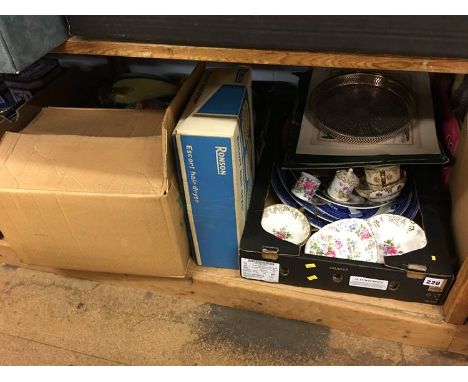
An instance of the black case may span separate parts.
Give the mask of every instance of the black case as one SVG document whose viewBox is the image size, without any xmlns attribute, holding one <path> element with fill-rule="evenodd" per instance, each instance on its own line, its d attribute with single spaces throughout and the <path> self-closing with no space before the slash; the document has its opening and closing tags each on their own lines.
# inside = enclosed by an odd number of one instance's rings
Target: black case
<svg viewBox="0 0 468 382">
<path fill-rule="evenodd" d="M 260 226 L 266 198 L 269 192 L 273 192 L 270 186 L 270 177 L 272 169 L 280 160 L 279 142 L 281 129 L 285 116 L 281 103 L 273 104 L 268 122 L 267 143 L 257 170 L 257 175 L 254 185 L 253 193 L 241 242 L 239 255 L 242 276 L 242 259 L 249 259 L 279 264 L 279 283 L 312 288 L 326 289 L 335 291 L 408 301 L 436 304 L 442 304 L 453 282 L 454 275 L 449 254 L 454 252 L 452 245 L 450 226 L 450 201 L 449 196 L 440 183 L 436 181 L 439 177 L 433 166 L 419 166 L 410 169 L 416 185 L 422 219 L 422 226 L 429 242 L 425 248 L 399 256 L 385 257 L 385 265 L 349 260 L 306 255 L 303 248 L 288 242 L 280 240 L 267 232 Z M 378 280 L 388 280 L 388 288 L 383 290 L 349 286 L 349 276 L 363 277 Z M 444 280 L 441 287 L 423 285 L 427 277 Z"/>
</svg>

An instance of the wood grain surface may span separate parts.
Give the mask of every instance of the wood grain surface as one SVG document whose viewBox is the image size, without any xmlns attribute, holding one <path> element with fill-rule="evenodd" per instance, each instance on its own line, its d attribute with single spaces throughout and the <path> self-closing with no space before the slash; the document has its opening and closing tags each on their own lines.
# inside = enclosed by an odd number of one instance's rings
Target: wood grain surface
<svg viewBox="0 0 468 382">
<path fill-rule="evenodd" d="M 450 345 L 448 350 L 452 352 L 457 353 L 468 355 L 468 324 L 463 325 L 459 326 L 456 334 L 451 344 Z"/>
<path fill-rule="evenodd" d="M 0 247 L 0 262 L 92 281 L 139 288 L 165 295 L 172 295 L 204 302 L 264 313 L 275 316 L 323 325 L 343 331 L 419 346 L 443 350 L 447 350 L 454 340 L 458 327 L 444 321 L 442 307 L 438 306 L 385 299 L 307 288 L 302 288 L 284 285 L 266 283 L 242 279 L 237 270 L 232 270 L 200 267 L 191 262 L 187 278 L 177 279 L 148 277 L 64 270 L 27 265 L 20 262 L 11 249 L 6 245 Z"/>
<path fill-rule="evenodd" d="M 303 51 L 288 51 L 208 47 L 183 46 L 143 43 L 100 41 L 88 40 L 72 37 L 52 52 L 82 55 L 94 55 L 165 59 L 253 64 L 299 66 L 332 67 L 340 68 L 365 69 L 415 71 L 457 73 L 468 73 L 468 59 L 376 55 L 362 54 L 347 54 Z"/>
<path fill-rule="evenodd" d="M 465 259 L 456 277 L 455 283 L 451 290 L 443 307 L 446 321 L 453 324 L 464 324 L 468 316 L 468 259 Z"/>
</svg>

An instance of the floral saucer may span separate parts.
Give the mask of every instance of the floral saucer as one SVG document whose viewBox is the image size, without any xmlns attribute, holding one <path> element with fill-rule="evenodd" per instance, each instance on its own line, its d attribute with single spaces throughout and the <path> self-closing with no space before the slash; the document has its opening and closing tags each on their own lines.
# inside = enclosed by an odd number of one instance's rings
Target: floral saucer
<svg viewBox="0 0 468 382">
<path fill-rule="evenodd" d="M 414 222 L 405 217 L 391 214 L 383 214 L 366 219 L 377 242 L 379 257 L 383 260 L 383 256 L 390 256 L 401 255 L 425 247 L 427 243 L 426 235 L 422 228 Z"/>
<path fill-rule="evenodd" d="M 345 219 L 330 224 L 321 229 L 310 237 L 305 246 L 305 254 L 331 257 L 377 263 L 379 259 L 377 249 L 377 244 L 368 223 L 364 220 L 360 219 Z"/>
<path fill-rule="evenodd" d="M 262 228 L 266 231 L 280 239 L 299 245 L 303 244 L 307 239 L 311 232 L 311 227 L 305 215 L 297 209 L 284 204 L 275 204 L 264 209 L 261 224 Z"/>
<path fill-rule="evenodd" d="M 338 201 L 329 194 L 327 190 L 328 185 L 327 181 L 324 181 L 322 186 L 318 189 L 315 195 L 320 198 L 324 200 L 328 203 L 332 203 L 338 206 L 349 208 L 364 209 L 375 209 L 391 202 L 392 201 L 378 202 L 373 202 L 353 193 L 348 201 Z"/>
<path fill-rule="evenodd" d="M 399 191 L 393 194 L 384 196 L 373 198 L 368 198 L 369 201 L 375 202 L 377 203 L 382 202 L 388 202 L 392 201 L 398 197 L 400 195 L 401 191 Z"/>
</svg>

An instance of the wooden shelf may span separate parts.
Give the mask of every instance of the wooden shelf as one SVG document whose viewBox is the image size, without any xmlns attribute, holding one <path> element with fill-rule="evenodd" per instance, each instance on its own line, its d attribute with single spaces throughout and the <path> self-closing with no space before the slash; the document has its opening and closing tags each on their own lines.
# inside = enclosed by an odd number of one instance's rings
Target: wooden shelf
<svg viewBox="0 0 468 382">
<path fill-rule="evenodd" d="M 72 37 L 52 52 L 81 55 L 92 55 L 181 60 L 237 63 L 271 65 L 330 67 L 360 69 L 394 70 L 455 73 L 468 73 L 468 58 L 446 58 L 353 54 L 326 53 L 322 52 L 266 50 L 207 47 L 183 46 L 127 42 L 95 41 Z"/>
<path fill-rule="evenodd" d="M 5 247 L 0 255 L 0 261 L 21 266 L 99 282 L 104 282 L 141 288 L 163 294 L 170 294 L 215 304 L 270 314 L 276 316 L 315 323 L 358 334 L 438 349 L 468 354 L 468 325 L 462 325 L 465 320 L 467 311 L 468 265 L 466 261 L 444 306 L 435 306 L 319 290 L 245 280 L 240 277 L 238 271 L 199 267 L 191 263 L 187 279 L 170 279 L 72 271 L 30 266 L 20 263 Z M 93 41 L 72 37 L 52 52 L 63 54 L 90 55 L 196 61 L 273 65 L 411 71 L 457 73 L 468 73 L 468 59 L 352 54 L 341 54 L 318 52 L 245 49 L 165 45 L 157 44 L 102 41 Z"/>
<path fill-rule="evenodd" d="M 237 270 L 232 270 L 200 267 L 190 262 L 187 278 L 178 279 L 136 276 L 66 270 L 27 265 L 19 261 L 14 252 L 4 245 L 0 250 L 0 262 L 52 273 L 99 282 L 139 288 L 165 295 L 172 295 L 204 302 L 264 313 L 276 316 L 318 324 L 357 334 L 442 350 L 451 350 L 466 354 L 468 350 L 465 340 L 467 331 L 461 326 L 445 322 L 442 307 L 438 306 L 356 295 L 309 288 L 302 288 L 278 284 L 274 284 L 242 279 Z"/>
</svg>

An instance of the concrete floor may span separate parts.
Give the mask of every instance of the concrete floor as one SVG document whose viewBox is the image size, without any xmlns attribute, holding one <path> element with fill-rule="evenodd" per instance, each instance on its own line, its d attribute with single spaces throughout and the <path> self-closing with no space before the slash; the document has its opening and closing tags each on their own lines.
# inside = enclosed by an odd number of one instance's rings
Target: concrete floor
<svg viewBox="0 0 468 382">
<path fill-rule="evenodd" d="M 320 326 L 171 297 L 157 295 L 147 291 L 91 282 L 8 266 L 0 266 L 0 365 L 468 365 L 468 357 L 349 334 Z"/>
</svg>

